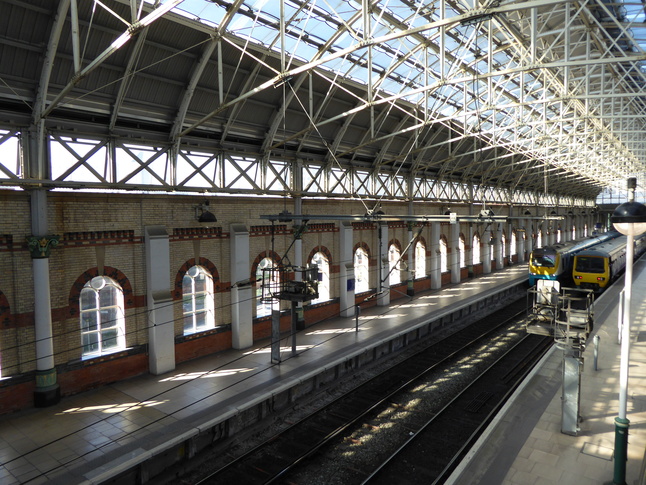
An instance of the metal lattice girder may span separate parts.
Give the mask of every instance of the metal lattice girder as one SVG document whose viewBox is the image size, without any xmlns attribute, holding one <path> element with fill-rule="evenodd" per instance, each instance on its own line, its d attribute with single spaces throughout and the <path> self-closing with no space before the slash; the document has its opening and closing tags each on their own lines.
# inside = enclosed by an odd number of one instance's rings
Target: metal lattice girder
<svg viewBox="0 0 646 485">
<path fill-rule="evenodd" d="M 9 132 L 16 125 L 33 140 L 52 140 L 67 150 L 65 169 L 43 167 L 41 159 L 31 159 L 20 169 L 2 164 L 0 182 L 43 180 L 53 186 L 86 182 L 111 189 L 137 184 L 160 190 L 299 192 L 329 195 L 404 198 L 423 195 L 450 201 L 464 192 L 443 190 L 471 183 L 471 200 L 504 197 L 497 201 L 536 200 L 536 193 L 570 194 L 589 202 L 605 187 L 620 186 L 629 175 L 644 178 L 646 161 L 645 30 L 643 5 L 623 2 L 539 0 L 513 2 L 369 0 L 186 1 L 144 2 L 137 0 L 78 1 L 12 0 L 1 4 L 0 124 Z M 96 154 L 80 153 L 65 137 L 97 140 Z M 291 175 L 296 160 L 304 177 L 302 187 L 294 187 Z M 129 145 L 148 146 L 134 153 Z"/>
</svg>

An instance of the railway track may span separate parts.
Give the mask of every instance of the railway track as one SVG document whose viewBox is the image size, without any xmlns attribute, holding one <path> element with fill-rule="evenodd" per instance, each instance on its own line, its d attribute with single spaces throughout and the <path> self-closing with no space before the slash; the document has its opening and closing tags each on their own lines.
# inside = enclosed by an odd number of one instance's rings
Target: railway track
<svg viewBox="0 0 646 485">
<path fill-rule="evenodd" d="M 391 477 L 398 458 L 388 458 L 398 453 L 413 453 L 413 437 L 424 434 L 423 429 L 428 428 L 428 433 L 448 433 L 444 431 L 433 431 L 428 422 L 434 419 L 439 427 L 441 414 L 449 416 L 450 400 L 465 387 L 460 381 L 475 382 L 474 374 L 482 374 L 480 367 L 500 360 L 500 353 L 515 354 L 504 350 L 518 341 L 526 341 L 528 337 L 517 321 L 525 312 L 525 304 L 520 302 L 514 307 L 509 307 L 493 314 L 433 344 L 355 388 L 311 415 L 304 418 L 222 466 L 197 479 L 194 472 L 190 483 L 204 484 L 229 483 L 261 484 L 270 483 L 345 483 L 361 483 L 368 480 L 378 483 L 384 477 Z M 388 439 L 387 450 L 370 451 L 368 462 L 355 460 L 347 464 L 334 453 L 348 454 L 342 449 L 360 444 L 366 430 L 379 429 L 378 421 L 383 417 L 398 413 L 408 414 L 409 419 L 396 422 L 399 436 L 395 439 Z M 437 386 L 438 381 L 455 389 L 450 392 L 437 387 L 437 394 L 432 397 L 432 409 L 422 409 L 410 404 L 420 398 L 414 396 L 415 389 Z M 484 412 L 499 398 L 481 398 L 483 405 L 474 405 Z M 523 374 L 523 370 L 505 378 L 513 388 Z M 476 432 L 467 430 L 466 425 L 459 434 L 470 437 Z M 443 453 L 444 467 L 452 460 Z M 331 463 L 335 471 L 321 471 Z M 391 482 L 404 483 L 399 479 L 386 478 Z M 414 455 L 406 455 L 405 460 L 415 460 Z M 535 335 L 530 340 L 546 340 Z M 423 474 L 437 473 L 428 469 Z M 468 368 L 467 373 L 455 369 Z M 392 463 L 384 468 L 381 463 Z M 498 366 L 511 365 L 500 362 Z M 439 465 L 433 468 L 445 468 Z"/>
<path fill-rule="evenodd" d="M 419 483 L 436 484 L 443 483 L 454 469 L 521 380 L 551 345 L 549 339 L 533 335 L 527 335 L 487 368 L 480 376 L 461 391 L 442 409 L 411 435 L 411 437 L 362 483 L 366 484 L 397 483 L 402 485 Z"/>
</svg>

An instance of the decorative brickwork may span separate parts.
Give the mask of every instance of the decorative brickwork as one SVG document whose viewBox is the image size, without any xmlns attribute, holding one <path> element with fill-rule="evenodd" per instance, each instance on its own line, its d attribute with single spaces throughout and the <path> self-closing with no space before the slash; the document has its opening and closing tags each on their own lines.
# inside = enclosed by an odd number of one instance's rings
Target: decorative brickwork
<svg viewBox="0 0 646 485">
<path fill-rule="evenodd" d="M 407 229 L 408 227 L 408 223 L 403 221 L 399 221 L 395 222 L 392 221 L 387 224 L 389 229 L 395 229 L 402 228 Z"/>
<path fill-rule="evenodd" d="M 389 241 L 389 247 L 392 245 L 394 245 L 401 254 L 402 248 L 402 246 L 399 240 L 395 238 Z"/>
<path fill-rule="evenodd" d="M 253 281 L 256 277 L 256 273 L 258 266 L 263 259 L 267 258 L 271 259 L 274 264 L 278 267 L 280 266 L 281 257 L 274 251 L 265 251 L 259 254 L 255 259 L 252 264 L 250 278 Z"/>
<path fill-rule="evenodd" d="M 365 251 L 368 256 L 368 258 L 372 265 L 372 258 L 369 246 L 364 242 L 363 241 L 356 244 L 355 245 L 353 249 L 353 255 L 356 253 L 357 249 L 361 248 Z"/>
<path fill-rule="evenodd" d="M 69 316 L 75 316 L 79 315 L 79 300 L 81 291 L 86 283 L 95 277 L 101 275 L 96 267 L 88 270 L 78 277 L 71 289 L 69 296 Z M 136 304 L 131 285 L 127 277 L 120 271 L 114 268 L 106 266 L 102 275 L 112 278 L 121 286 L 123 293 L 125 309 L 135 308 Z"/>
<path fill-rule="evenodd" d="M 311 233 L 318 232 L 338 232 L 338 229 L 335 223 L 325 223 L 321 224 L 317 223 L 315 224 L 307 224 L 307 232 Z"/>
<path fill-rule="evenodd" d="M 371 222 L 353 222 L 352 224 L 353 230 L 357 231 L 358 230 L 374 230 L 377 226 L 377 225 Z"/>
<path fill-rule="evenodd" d="M 76 232 L 70 232 L 64 233 L 62 240 L 60 242 L 63 247 L 72 247 L 101 244 L 122 244 L 135 242 L 134 230 L 112 230 L 110 231 L 98 231 Z"/>
<path fill-rule="evenodd" d="M 413 249 L 417 243 L 418 242 L 420 242 L 425 249 L 426 255 L 428 256 L 430 255 L 430 251 L 428 249 L 429 247 L 425 238 L 421 235 L 418 236 L 418 237 L 414 239 L 412 246 L 413 246 Z"/>
<path fill-rule="evenodd" d="M 173 228 L 173 240 L 201 239 L 210 238 L 225 238 L 230 236 L 223 232 L 221 227 L 190 227 L 188 228 Z"/>
<path fill-rule="evenodd" d="M 208 259 L 200 257 L 198 262 L 196 263 L 194 258 L 187 260 L 176 273 L 173 292 L 173 300 L 181 300 L 183 296 L 183 278 L 191 267 L 198 265 L 204 267 L 210 274 L 213 280 L 214 292 L 218 292 L 223 291 L 222 285 L 220 285 L 220 280 L 219 273 L 215 265 Z"/>
<path fill-rule="evenodd" d="M 250 237 L 254 237 L 268 235 L 272 235 L 272 226 L 274 235 L 285 234 L 291 234 L 292 230 L 288 226 L 284 224 L 279 225 L 255 225 L 250 227 L 249 232 Z"/>
<path fill-rule="evenodd" d="M 324 246 L 315 246 L 310 252 L 308 257 L 306 261 L 309 265 L 309 263 L 312 259 L 316 253 L 320 252 L 324 255 L 328 262 L 329 263 L 333 262 L 332 256 L 329 250 Z"/>
</svg>

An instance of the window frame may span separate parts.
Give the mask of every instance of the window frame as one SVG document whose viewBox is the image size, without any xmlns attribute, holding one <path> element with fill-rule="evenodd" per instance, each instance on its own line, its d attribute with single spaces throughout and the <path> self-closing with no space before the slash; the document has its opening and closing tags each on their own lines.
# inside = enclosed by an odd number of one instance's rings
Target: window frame
<svg viewBox="0 0 646 485">
<path fill-rule="evenodd" d="M 82 359 L 90 359 L 116 353 L 126 349 L 125 322 L 125 311 L 122 287 L 112 278 L 103 275 L 97 276 L 86 282 L 79 294 L 79 317 Z M 108 292 L 113 292 L 112 298 L 107 303 L 104 299 Z M 116 343 L 106 348 L 104 343 L 113 339 Z M 97 350 L 87 350 L 89 346 L 97 345 Z M 109 315 L 113 315 L 110 320 L 104 319 Z M 95 326 L 92 330 L 84 330 L 91 326 Z M 114 321 L 114 325 L 105 325 Z M 89 294 L 92 298 L 85 300 Z M 90 321 L 93 316 L 94 325 Z M 92 336 L 100 336 L 92 340 Z"/>
<path fill-rule="evenodd" d="M 319 297 L 310 301 L 310 304 L 316 304 L 325 302 L 331 300 L 330 277 L 330 265 L 328 259 L 322 251 L 318 251 L 312 256 L 311 263 L 313 265 L 317 265 L 319 274 L 318 289 Z M 317 256 L 319 256 L 319 260 L 323 262 L 322 265 L 316 261 Z"/>
<path fill-rule="evenodd" d="M 207 269 L 200 265 L 194 265 L 187 270 L 182 279 L 182 309 L 183 335 L 187 336 L 210 330 L 215 328 L 215 319 L 214 288 L 213 277 Z M 197 279 L 200 275 L 204 276 L 204 289 L 196 290 L 196 283 Z M 186 291 L 186 282 L 188 278 L 191 282 L 191 290 L 188 294 Z M 197 308 L 197 298 L 203 298 L 203 304 L 202 308 Z M 191 309 L 187 311 L 186 309 L 187 297 L 190 297 Z M 205 315 L 203 325 L 198 322 L 202 315 Z M 190 330 L 186 322 L 190 319 Z M 189 274 L 193 271 L 197 271 L 195 275 Z"/>
<path fill-rule="evenodd" d="M 354 253 L 353 259 L 353 263 L 355 274 L 355 293 L 362 293 L 370 290 L 370 280 L 369 257 L 368 253 L 364 247 L 358 247 Z M 365 288 L 359 289 L 359 274 L 365 274 Z M 359 264 L 357 261 L 357 256 L 360 251 L 361 257 L 365 258 L 365 262 L 361 261 Z M 357 269 L 365 268 L 365 271 L 360 271 Z"/>
</svg>

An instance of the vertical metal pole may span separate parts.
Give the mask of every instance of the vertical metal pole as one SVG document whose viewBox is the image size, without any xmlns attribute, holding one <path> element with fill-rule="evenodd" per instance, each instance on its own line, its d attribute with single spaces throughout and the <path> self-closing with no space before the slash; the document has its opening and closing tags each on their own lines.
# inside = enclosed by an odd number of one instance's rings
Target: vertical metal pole
<svg viewBox="0 0 646 485">
<path fill-rule="evenodd" d="M 632 287 L 633 270 L 634 248 L 634 236 L 630 233 L 627 238 L 626 264 L 624 288 L 625 291 L 621 345 L 620 382 L 619 401 L 619 411 L 618 416 L 615 420 L 615 452 L 614 475 L 613 484 L 618 485 L 625 485 L 629 421 L 627 418 L 627 395 L 629 371 L 630 331 L 630 310 Z"/>
<path fill-rule="evenodd" d="M 620 343 L 621 345 L 623 328 L 624 316 L 624 298 L 625 294 L 623 288 L 619 295 L 618 316 L 618 335 L 617 339 L 619 345 Z"/>
<path fill-rule="evenodd" d="M 291 312 L 291 322 L 292 344 L 292 355 L 296 355 L 296 351 L 297 347 L 296 343 L 296 339 L 298 320 L 298 301 L 292 301 Z"/>
<path fill-rule="evenodd" d="M 358 305 L 356 305 L 355 308 L 355 331 L 358 332 L 359 326 L 359 317 L 361 313 L 361 307 Z"/>
<path fill-rule="evenodd" d="M 594 357 L 594 370 L 597 371 L 598 369 L 598 350 L 600 338 L 599 335 L 595 335 L 593 338 L 594 347 L 593 351 Z"/>
<path fill-rule="evenodd" d="M 272 312 L 271 339 L 271 363 L 281 363 L 280 352 L 280 311 L 273 309 Z"/>
<path fill-rule="evenodd" d="M 570 347 L 563 351 L 563 377 L 562 400 L 562 419 L 561 432 L 573 436 L 578 434 L 579 428 L 580 390 L 581 368 L 581 360 L 577 351 Z"/>
</svg>

